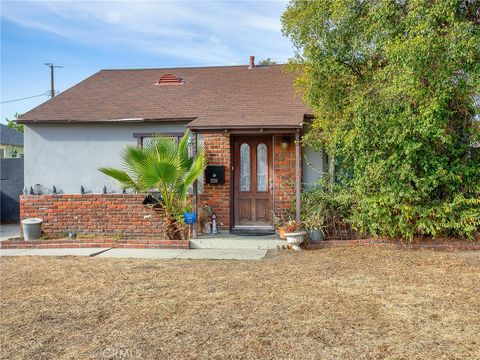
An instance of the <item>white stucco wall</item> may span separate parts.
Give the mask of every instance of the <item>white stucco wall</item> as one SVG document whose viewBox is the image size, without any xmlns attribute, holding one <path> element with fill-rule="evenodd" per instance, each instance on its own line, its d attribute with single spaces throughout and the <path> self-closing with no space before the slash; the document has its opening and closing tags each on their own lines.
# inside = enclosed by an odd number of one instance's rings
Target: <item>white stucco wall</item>
<svg viewBox="0 0 480 360">
<path fill-rule="evenodd" d="M 60 193 L 79 193 L 81 184 L 85 187 L 86 192 L 101 193 L 105 184 L 108 192 L 119 191 L 115 181 L 97 170 L 101 166 L 121 168 L 120 152 L 126 144 L 136 145 L 133 133 L 174 132 L 186 132 L 185 123 L 177 122 L 175 123 L 137 124 L 89 124 L 81 125 L 65 124 L 53 125 L 49 124 L 25 126 L 24 142 L 25 146 L 25 187 L 29 188 L 38 184 L 42 185 L 47 192 L 51 192 L 54 184 Z"/>
<path fill-rule="evenodd" d="M 51 193 L 54 184 L 60 193 L 80 193 L 80 188 L 82 184 L 88 193 L 101 193 L 105 184 L 108 192 L 119 192 L 120 190 L 114 180 L 99 172 L 98 168 L 104 166 L 121 168 L 120 152 L 124 146 L 128 144 L 135 145 L 137 140 L 133 137 L 133 133 L 147 133 L 186 132 L 185 123 L 178 122 L 174 123 L 140 124 L 87 124 L 81 125 L 65 124 L 53 125 L 49 124 L 25 126 L 24 141 L 25 188 L 29 189 L 37 184 L 41 185 L 46 193 Z M 311 184 L 315 183 L 323 170 L 323 151 L 317 152 L 306 146 L 303 150 L 303 181 L 305 189 L 309 188 Z M 199 181 L 199 192 L 202 192 L 203 175 Z M 203 143 L 203 137 L 199 134 L 198 141 Z"/>
</svg>

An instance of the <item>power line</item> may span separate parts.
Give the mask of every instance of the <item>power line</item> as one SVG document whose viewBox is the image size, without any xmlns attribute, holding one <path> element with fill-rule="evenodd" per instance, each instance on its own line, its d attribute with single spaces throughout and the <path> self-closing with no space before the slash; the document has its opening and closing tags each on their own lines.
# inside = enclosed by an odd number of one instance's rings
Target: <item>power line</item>
<svg viewBox="0 0 480 360">
<path fill-rule="evenodd" d="M 62 68 L 63 66 L 56 65 L 52 63 L 45 63 L 45 65 L 49 67 L 51 72 L 51 86 L 50 95 L 52 99 L 55 95 L 54 82 L 54 69 L 57 68 Z"/>
<path fill-rule="evenodd" d="M 46 96 L 50 95 L 50 91 L 49 91 L 42 94 L 32 96 L 21 98 L 4 101 L 1 101 L 0 104 L 8 103 L 13 102 L 24 100 L 28 99 L 42 96 Z"/>
<path fill-rule="evenodd" d="M 236 60 L 231 62 L 218 62 L 200 63 L 202 62 L 194 63 L 175 63 L 174 65 L 150 64 L 135 64 L 133 68 L 148 67 L 156 68 L 169 67 L 188 67 L 211 66 L 239 66 L 244 65 L 247 63 L 242 60 Z M 119 68 L 123 69 L 128 68 L 132 68 L 132 64 L 117 65 L 109 64 L 96 64 L 98 65 L 90 64 L 70 64 L 62 63 L 57 65 L 66 68 L 79 68 L 77 69 L 97 68 L 112 69 Z M 276 62 L 279 64 L 288 61 L 284 58 L 270 58 L 271 60 Z"/>
</svg>

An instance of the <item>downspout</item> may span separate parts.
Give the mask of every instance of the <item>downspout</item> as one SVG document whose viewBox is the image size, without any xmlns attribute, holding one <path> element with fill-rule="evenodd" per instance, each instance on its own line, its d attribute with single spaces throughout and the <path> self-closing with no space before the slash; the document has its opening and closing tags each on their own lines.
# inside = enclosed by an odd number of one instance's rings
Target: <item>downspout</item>
<svg viewBox="0 0 480 360">
<path fill-rule="evenodd" d="M 296 157 L 295 172 L 296 181 L 295 185 L 296 195 L 296 221 L 298 227 L 300 223 L 300 212 L 301 190 L 301 168 L 300 139 L 300 134 L 298 130 L 295 136 L 295 153 Z"/>
<path fill-rule="evenodd" d="M 275 136 L 273 133 L 272 138 L 272 181 L 272 187 L 271 185 L 272 193 L 272 220 L 274 231 L 275 229 L 275 220 L 276 214 L 275 209 L 276 211 L 275 204 Z"/>
<path fill-rule="evenodd" d="M 193 207 L 194 211 L 197 215 L 197 220 L 193 225 L 193 238 L 196 239 L 198 238 L 198 220 L 199 222 L 198 215 L 198 180 L 196 179 L 193 184 Z M 198 148 L 197 139 L 197 133 L 192 131 L 193 141 L 193 145 L 192 154 L 194 158 L 197 154 L 197 146 Z"/>
</svg>

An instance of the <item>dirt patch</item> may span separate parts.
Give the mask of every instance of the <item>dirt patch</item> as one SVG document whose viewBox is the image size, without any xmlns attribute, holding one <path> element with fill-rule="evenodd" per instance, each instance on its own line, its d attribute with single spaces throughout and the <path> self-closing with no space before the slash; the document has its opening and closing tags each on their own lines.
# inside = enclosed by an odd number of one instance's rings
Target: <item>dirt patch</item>
<svg viewBox="0 0 480 360">
<path fill-rule="evenodd" d="M 480 358 L 480 270 L 473 262 L 475 257 L 424 250 L 410 251 L 393 249 L 356 247 L 352 248 L 337 248 L 299 253 L 283 252 L 257 262 L 231 261 L 133 260 L 90 258 L 49 258 L 43 257 L 1 258 L 1 309 L 0 332 L 2 358 L 55 359 L 117 358 L 166 359 L 224 359 L 228 358 L 265 359 L 334 359 L 342 358 L 369 359 L 446 358 L 471 359 Z"/>
</svg>

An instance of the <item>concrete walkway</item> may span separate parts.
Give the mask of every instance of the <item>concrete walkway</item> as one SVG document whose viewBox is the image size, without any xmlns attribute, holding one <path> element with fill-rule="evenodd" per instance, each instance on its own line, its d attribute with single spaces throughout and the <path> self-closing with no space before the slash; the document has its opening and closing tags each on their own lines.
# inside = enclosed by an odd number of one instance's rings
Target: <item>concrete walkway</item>
<svg viewBox="0 0 480 360">
<path fill-rule="evenodd" d="M 123 249 L 117 248 L 113 249 L 99 248 L 61 248 L 59 249 L 0 249 L 0 256 L 84 256 L 100 258 L 132 258 L 155 259 L 214 259 L 218 260 L 222 259 L 231 260 L 260 260 L 265 256 L 268 250 L 246 250 L 224 249 L 130 249 Z"/>
<path fill-rule="evenodd" d="M 18 237 L 20 236 L 20 224 L 1 224 L 0 227 L 0 241 L 9 240 L 7 239 Z"/>
</svg>

